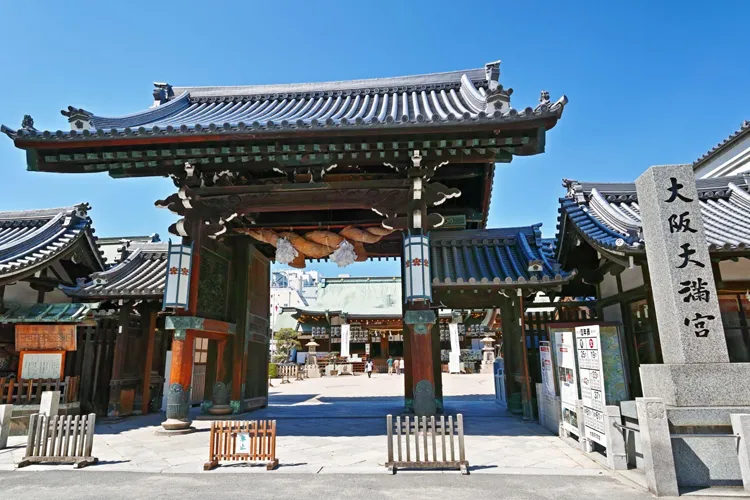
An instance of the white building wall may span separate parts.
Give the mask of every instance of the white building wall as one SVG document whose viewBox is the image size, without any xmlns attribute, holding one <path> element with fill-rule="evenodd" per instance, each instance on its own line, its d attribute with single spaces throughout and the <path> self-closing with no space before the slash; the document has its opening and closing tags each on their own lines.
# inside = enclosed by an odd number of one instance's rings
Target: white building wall
<svg viewBox="0 0 750 500">
<path fill-rule="evenodd" d="M 725 150 L 721 152 L 704 163 L 698 166 L 695 172 L 696 178 L 711 178 L 725 176 L 738 175 L 750 171 L 750 133 L 744 133 L 744 137 Z"/>
</svg>

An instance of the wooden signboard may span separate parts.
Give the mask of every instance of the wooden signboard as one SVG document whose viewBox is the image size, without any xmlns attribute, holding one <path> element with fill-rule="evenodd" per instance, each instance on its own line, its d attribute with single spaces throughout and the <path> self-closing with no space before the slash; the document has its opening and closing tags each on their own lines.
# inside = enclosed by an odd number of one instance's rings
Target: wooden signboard
<svg viewBox="0 0 750 500">
<path fill-rule="evenodd" d="M 15 351 L 40 350 L 52 350 L 75 351 L 77 348 L 76 337 L 76 325 L 72 324 L 51 324 L 47 325 L 37 324 L 18 324 L 15 328 Z"/>
</svg>

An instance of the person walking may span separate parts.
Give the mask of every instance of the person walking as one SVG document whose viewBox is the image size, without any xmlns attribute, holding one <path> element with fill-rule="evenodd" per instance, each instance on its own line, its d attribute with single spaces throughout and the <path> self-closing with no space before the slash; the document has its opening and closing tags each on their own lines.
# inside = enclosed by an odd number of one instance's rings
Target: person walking
<svg viewBox="0 0 750 500">
<path fill-rule="evenodd" d="M 400 362 L 398 358 L 396 358 L 393 362 L 393 366 L 394 372 L 397 376 L 399 374 L 400 364 Z"/>
<path fill-rule="evenodd" d="M 367 378 L 371 378 L 373 369 L 373 363 L 372 359 L 368 359 L 365 364 L 365 371 L 369 377 Z"/>
<path fill-rule="evenodd" d="M 404 374 L 405 372 L 405 362 L 403 358 L 401 358 L 400 361 L 399 365 L 400 367 L 400 374 Z"/>
<path fill-rule="evenodd" d="M 388 373 L 390 375 L 394 374 L 393 373 L 394 365 L 394 361 L 392 357 L 389 357 L 387 361 Z"/>
</svg>

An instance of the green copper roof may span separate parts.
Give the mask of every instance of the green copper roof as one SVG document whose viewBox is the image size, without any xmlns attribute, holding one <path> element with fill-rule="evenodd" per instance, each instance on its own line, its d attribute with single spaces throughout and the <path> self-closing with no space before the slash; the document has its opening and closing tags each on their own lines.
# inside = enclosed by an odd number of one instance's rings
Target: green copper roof
<svg viewBox="0 0 750 500">
<path fill-rule="evenodd" d="M 337 278 L 323 278 L 314 308 L 308 309 L 299 309 L 300 312 L 316 313 L 335 312 L 345 313 L 351 317 L 400 317 L 402 313 L 402 290 L 401 279 L 397 277 L 337 277 Z"/>
<path fill-rule="evenodd" d="M 71 303 L 49 304 L 23 304 L 5 303 L 5 313 L 0 315 L 0 323 L 79 323 L 91 317 L 92 311 L 98 307 L 99 303 Z"/>
<path fill-rule="evenodd" d="M 293 316 L 295 313 L 295 309 L 282 311 L 277 317 L 272 326 L 273 331 L 275 332 L 285 328 L 296 330 L 298 321 Z"/>
</svg>

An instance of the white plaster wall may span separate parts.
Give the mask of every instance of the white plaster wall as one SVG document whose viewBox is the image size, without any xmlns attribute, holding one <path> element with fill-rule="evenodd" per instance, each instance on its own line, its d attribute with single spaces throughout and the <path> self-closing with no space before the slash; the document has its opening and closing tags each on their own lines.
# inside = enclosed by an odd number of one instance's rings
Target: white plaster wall
<svg viewBox="0 0 750 500">
<path fill-rule="evenodd" d="M 28 282 L 18 282 L 14 284 L 6 286 L 3 298 L 5 302 L 12 302 L 28 304 L 33 304 L 37 302 L 38 292 L 32 289 Z M 44 302 L 49 304 L 56 303 L 69 303 L 73 301 L 59 289 L 54 289 L 53 291 L 45 293 Z"/>
<path fill-rule="evenodd" d="M 599 287 L 601 298 L 609 297 L 618 293 L 617 282 L 616 277 L 610 273 L 604 275 Z"/>
<path fill-rule="evenodd" d="M 644 278 L 643 271 L 641 266 L 634 266 L 632 269 L 630 268 L 625 269 L 620 275 L 621 282 L 623 291 L 628 291 L 639 287 L 644 284 Z"/>
<path fill-rule="evenodd" d="M 604 321 L 614 322 L 619 323 L 623 322 L 621 305 L 618 303 L 602 308 L 602 314 Z"/>
<path fill-rule="evenodd" d="M 711 178 L 723 176 L 736 175 L 745 172 L 750 171 L 750 134 L 749 134 L 729 148 L 699 167 L 695 172 L 696 178 Z"/>
<path fill-rule="evenodd" d="M 32 304 L 37 302 L 38 292 L 32 289 L 28 282 L 18 282 L 11 285 L 6 285 L 5 291 L 3 297 L 4 301 L 9 302 Z"/>
<path fill-rule="evenodd" d="M 44 300 L 45 303 L 68 303 L 72 302 L 71 298 L 66 295 L 59 289 L 56 289 L 51 292 L 45 293 Z"/>
<path fill-rule="evenodd" d="M 745 281 L 750 280 L 750 259 L 744 258 L 740 258 L 737 262 L 726 260 L 728 261 L 721 261 L 719 265 L 722 281 Z"/>
</svg>

